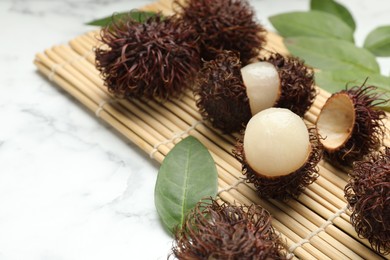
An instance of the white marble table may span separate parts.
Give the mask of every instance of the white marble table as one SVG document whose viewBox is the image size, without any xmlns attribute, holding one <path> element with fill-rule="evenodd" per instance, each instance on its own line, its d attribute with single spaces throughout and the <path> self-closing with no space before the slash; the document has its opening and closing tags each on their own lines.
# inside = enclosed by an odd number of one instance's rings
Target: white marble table
<svg viewBox="0 0 390 260">
<path fill-rule="evenodd" d="M 172 242 L 170 236 L 163 230 L 154 207 L 153 196 L 155 180 L 159 166 L 140 150 L 98 119 L 81 105 L 38 73 L 33 63 L 34 55 L 55 44 L 60 44 L 92 29 L 84 22 L 120 11 L 124 11 L 153 2 L 149 0 L 98 0 L 94 1 L 86 0 L 0 0 L 1 35 L 0 40 L 0 233 L 0 260 L 39 259 L 46 260 L 95 259 L 166 259 Z M 365 35 L 377 25 L 390 24 L 390 0 L 342 0 L 358 19 L 356 36 L 358 45 L 362 43 Z M 292 10 L 307 10 L 308 0 L 260 0 L 252 2 L 262 23 L 272 30 L 267 17 L 274 14 Z M 390 59 L 380 59 L 383 73 L 390 74 Z"/>
</svg>

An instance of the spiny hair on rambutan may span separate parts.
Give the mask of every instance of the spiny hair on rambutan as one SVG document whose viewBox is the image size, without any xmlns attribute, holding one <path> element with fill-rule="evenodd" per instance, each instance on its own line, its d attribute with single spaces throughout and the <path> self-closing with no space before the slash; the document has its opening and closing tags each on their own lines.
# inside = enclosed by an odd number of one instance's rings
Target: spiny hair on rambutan
<svg viewBox="0 0 390 260">
<path fill-rule="evenodd" d="M 196 32 L 193 27 L 189 25 L 177 16 L 163 17 L 159 13 L 141 23 L 129 17 L 123 19 L 113 20 L 112 24 L 101 30 L 101 41 L 104 45 L 96 49 L 96 65 L 109 91 L 119 97 L 128 98 L 156 98 L 164 100 L 173 97 L 180 96 L 184 90 L 192 86 L 194 78 L 200 67 L 199 47 Z"/>
<path fill-rule="evenodd" d="M 283 251 L 283 247 L 280 239 L 271 224 L 271 217 L 268 211 L 261 207 L 253 204 L 249 206 L 238 206 L 224 202 L 220 204 L 211 198 L 209 201 L 201 201 L 195 207 L 186 217 L 182 226 L 176 230 L 174 244 L 172 248 L 172 256 L 182 260 L 197 259 L 238 259 L 246 260 L 287 259 Z"/>
<path fill-rule="evenodd" d="M 200 38 L 201 54 L 202 58 L 206 60 L 212 60 L 222 50 L 230 50 L 239 52 L 243 64 L 247 64 L 250 60 L 258 56 L 259 51 L 266 42 L 265 33 L 265 29 L 257 22 L 255 13 L 252 7 L 247 0 L 175 0 L 175 8 L 179 15 L 187 22 L 194 26 Z"/>
<path fill-rule="evenodd" d="M 377 88 L 374 86 L 366 86 L 365 83 L 360 86 L 356 86 L 334 93 L 326 102 L 320 112 L 317 119 L 316 124 L 319 134 L 324 138 L 320 141 L 324 144 L 324 155 L 331 163 L 341 166 L 351 166 L 354 161 L 360 160 L 366 155 L 376 150 L 382 145 L 386 129 L 384 122 L 386 116 L 385 112 L 377 107 L 389 101 L 384 99 L 376 92 Z"/>
<path fill-rule="evenodd" d="M 347 201 L 352 212 L 350 219 L 357 233 L 360 237 L 368 239 L 373 249 L 377 252 L 385 255 L 390 253 L 390 148 L 386 147 L 384 151 L 374 152 L 368 155 L 362 160 L 354 162 L 351 172 L 349 174 L 350 178 L 344 190 Z"/>
<path fill-rule="evenodd" d="M 226 133 L 238 131 L 244 127 L 251 117 L 251 113 L 248 99 L 241 75 L 241 61 L 237 52 L 228 51 L 224 51 L 213 60 L 205 62 L 197 77 L 194 89 L 194 93 L 196 98 L 196 104 L 199 109 L 201 114 L 204 119 L 210 121 L 212 125 Z"/>
<path fill-rule="evenodd" d="M 215 59 L 204 63 L 202 68 L 198 74 L 194 90 L 196 98 L 196 102 L 201 114 L 205 120 L 209 120 L 214 127 L 219 129 L 226 133 L 236 132 L 243 129 L 251 117 L 259 112 L 272 106 L 286 108 L 292 111 L 302 117 L 312 104 L 317 94 L 314 84 L 313 73 L 312 69 L 305 66 L 300 59 L 293 57 L 283 57 L 282 55 L 275 53 L 256 62 L 243 66 L 240 60 L 239 53 L 231 51 L 223 51 L 217 55 Z"/>
<path fill-rule="evenodd" d="M 276 68 L 279 74 L 281 89 L 279 98 L 274 106 L 276 107 L 280 107 L 289 109 L 300 116 L 303 117 L 312 105 L 317 95 L 317 92 L 315 88 L 314 74 L 314 70 L 303 63 L 305 62 L 297 57 L 290 56 L 286 57 L 278 53 L 272 53 L 269 57 L 263 58 L 259 61 L 265 61 L 273 64 Z"/>
</svg>

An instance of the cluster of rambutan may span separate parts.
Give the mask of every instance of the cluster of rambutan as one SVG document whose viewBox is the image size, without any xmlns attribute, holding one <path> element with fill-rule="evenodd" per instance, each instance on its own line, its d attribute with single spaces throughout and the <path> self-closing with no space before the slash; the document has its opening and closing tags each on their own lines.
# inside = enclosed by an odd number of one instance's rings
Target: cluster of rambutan
<svg viewBox="0 0 390 260">
<path fill-rule="evenodd" d="M 202 60 L 211 60 L 222 50 L 231 50 L 239 53 L 243 61 L 248 62 L 253 58 L 257 56 L 260 49 L 265 43 L 264 29 L 255 19 L 254 12 L 246 0 L 187 0 L 185 1 L 175 1 L 176 13 L 171 16 L 163 16 L 158 14 L 141 23 L 131 18 L 117 20 L 101 31 L 101 41 L 106 45 L 96 49 L 96 65 L 102 76 L 110 92 L 119 97 L 130 98 L 138 98 L 142 97 L 164 99 L 180 96 L 184 90 L 192 87 L 197 72 L 201 66 Z"/>
<path fill-rule="evenodd" d="M 328 99 L 320 112 L 316 123 L 319 133 L 325 137 L 322 141 L 324 148 L 325 158 L 337 166 L 352 167 L 349 171 L 350 178 L 344 190 L 346 199 L 349 207 L 352 212 L 350 220 L 358 235 L 363 238 L 367 238 L 374 250 L 381 254 L 390 254 L 390 147 L 383 150 L 383 141 L 386 130 L 384 120 L 387 114 L 377 106 L 389 102 L 374 91 L 377 87 L 364 85 L 354 87 L 335 93 Z"/>
<path fill-rule="evenodd" d="M 274 107 L 280 107 L 289 109 L 300 116 L 303 116 L 313 103 L 316 96 L 316 91 L 314 85 L 314 74 L 312 69 L 304 65 L 302 61 L 294 57 L 284 57 L 278 53 L 274 53 L 267 57 L 260 58 L 255 62 L 243 66 L 238 53 L 233 51 L 223 51 L 218 54 L 214 60 L 205 62 L 197 77 L 194 92 L 196 96 L 197 105 L 204 119 L 210 121 L 212 125 L 225 133 L 235 132 L 244 129 L 250 118 L 259 112 L 267 108 Z"/>
<path fill-rule="evenodd" d="M 349 171 L 350 178 L 344 190 L 346 199 L 351 210 L 351 223 L 360 237 L 368 239 L 373 249 L 381 254 L 390 254 L 390 147 L 383 150 L 383 141 L 386 131 L 384 120 L 386 116 L 385 112 L 377 107 L 378 105 L 388 103 L 388 99 L 382 99 L 380 95 L 376 93 L 376 87 L 364 85 L 357 86 L 335 93 L 328 99 L 320 112 L 316 122 L 317 128 L 321 136 L 325 137 L 322 141 L 324 149 L 325 158 L 337 166 L 352 167 Z"/>
<path fill-rule="evenodd" d="M 345 189 L 347 201 L 354 211 L 351 221 L 359 234 L 368 238 L 377 251 L 389 253 L 389 222 L 388 213 L 389 191 L 389 150 L 383 155 L 364 157 L 377 151 L 382 144 L 385 129 L 383 121 L 385 113 L 376 106 L 382 102 L 387 102 L 374 93 L 375 87 L 363 85 L 335 93 L 329 98 L 321 110 L 314 126 L 307 126 L 302 118 L 314 102 L 316 95 L 313 70 L 296 57 L 285 57 L 277 53 L 270 53 L 266 56 L 258 56 L 266 41 L 264 28 L 257 22 L 253 9 L 246 0 L 174 0 L 175 14 L 166 18 L 158 14 L 141 23 L 130 18 L 116 21 L 101 31 L 101 41 L 106 45 L 96 50 L 96 64 L 109 91 L 118 97 L 129 98 L 156 98 L 162 100 L 180 96 L 185 89 L 193 89 L 197 106 L 203 118 L 224 133 L 242 131 L 242 135 L 233 152 L 242 165 L 242 169 L 247 181 L 252 183 L 261 197 L 285 199 L 298 197 L 305 188 L 319 177 L 317 165 L 323 155 L 333 163 L 344 166 L 353 166 L 350 182 Z M 184 227 L 177 236 L 177 246 L 172 252 L 181 259 L 205 259 L 234 258 L 235 254 L 248 255 L 248 259 L 283 258 L 277 251 L 280 247 L 268 222 L 269 216 L 263 217 L 256 208 L 235 208 L 230 205 L 219 205 L 213 200 L 208 207 L 199 205 L 188 219 Z M 248 245 L 247 253 L 233 246 L 249 238 L 244 233 L 252 234 L 253 243 Z M 371 177 L 374 163 L 379 163 L 382 170 L 375 177 Z M 228 246 L 231 251 L 217 251 Z M 237 232 L 242 229 L 246 231 L 237 237 Z M 264 257 L 253 258 L 252 252 Z M 202 243 L 210 238 L 207 248 Z M 260 253 L 254 249 L 253 245 L 259 246 Z M 370 185 L 362 191 L 362 186 Z"/>
</svg>

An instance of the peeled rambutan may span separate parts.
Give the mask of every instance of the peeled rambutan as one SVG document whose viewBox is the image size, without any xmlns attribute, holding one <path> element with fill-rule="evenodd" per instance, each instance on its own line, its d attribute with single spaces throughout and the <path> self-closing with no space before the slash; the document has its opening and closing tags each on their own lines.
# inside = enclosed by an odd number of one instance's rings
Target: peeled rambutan
<svg viewBox="0 0 390 260">
<path fill-rule="evenodd" d="M 274 230 L 271 224 L 271 217 L 269 212 L 257 205 L 245 206 L 238 206 L 226 203 L 218 204 L 214 199 L 209 202 L 203 201 L 198 203 L 195 207 L 186 217 L 183 225 L 175 233 L 175 241 L 172 250 L 172 255 L 178 259 L 237 259 L 250 260 L 277 259 L 287 259 L 282 251 L 282 245 L 279 237 Z"/>
<path fill-rule="evenodd" d="M 233 152 L 235 156 L 242 165 L 242 172 L 246 177 L 246 181 L 254 184 L 256 190 L 260 197 L 280 199 L 285 200 L 298 197 L 307 186 L 315 181 L 319 175 L 317 166 L 322 156 L 322 147 L 315 127 L 308 128 L 301 118 L 289 110 L 282 108 L 270 108 L 260 112 L 251 118 L 245 130 L 243 138 L 239 139 Z"/>
<path fill-rule="evenodd" d="M 100 72 L 109 91 L 119 97 L 130 98 L 138 98 L 142 97 L 166 99 L 172 96 L 179 96 L 183 90 L 192 86 L 194 78 L 201 64 L 196 33 L 195 29 L 176 16 L 164 17 L 158 15 L 148 18 L 143 24 L 130 18 L 115 21 L 101 31 L 101 40 L 105 45 L 96 49 L 96 67 Z"/>
<path fill-rule="evenodd" d="M 332 163 L 343 166 L 349 166 L 355 161 L 360 160 L 366 155 L 378 149 L 382 144 L 386 129 L 383 120 L 386 116 L 384 111 L 379 109 L 377 106 L 388 101 L 381 99 L 379 94 L 375 93 L 376 87 L 372 86 L 363 86 L 356 86 L 333 94 L 326 102 L 320 112 L 317 119 L 316 124 L 319 133 L 323 138 L 321 141 L 324 147 L 324 156 Z"/>
<path fill-rule="evenodd" d="M 190 0 L 180 1 L 176 0 L 175 4 L 179 7 L 177 11 L 185 21 L 194 26 L 200 38 L 201 57 L 205 60 L 212 60 L 222 50 L 230 50 L 239 52 L 243 64 L 247 64 L 250 60 L 258 55 L 261 48 L 266 43 L 265 34 L 265 30 L 256 20 L 256 16 L 253 9 L 247 0 Z"/>
<path fill-rule="evenodd" d="M 372 153 L 366 156 L 363 160 L 354 162 L 350 174 L 350 179 L 344 190 L 347 201 L 352 212 L 350 220 L 358 235 L 363 238 L 367 238 L 374 250 L 384 255 L 390 253 L 390 148 L 386 147 L 384 151 Z"/>
<path fill-rule="evenodd" d="M 238 53 L 230 51 L 224 51 L 217 55 L 216 59 L 204 63 L 203 67 L 200 71 L 197 78 L 194 89 L 197 105 L 204 119 L 209 120 L 213 126 L 221 130 L 226 133 L 229 133 L 241 130 L 252 116 L 261 111 L 273 106 L 288 108 L 302 117 L 312 104 L 316 95 L 316 91 L 314 87 L 313 73 L 311 68 L 306 67 L 298 58 L 292 57 L 284 57 L 279 54 L 274 54 L 257 62 L 242 66 Z"/>
</svg>

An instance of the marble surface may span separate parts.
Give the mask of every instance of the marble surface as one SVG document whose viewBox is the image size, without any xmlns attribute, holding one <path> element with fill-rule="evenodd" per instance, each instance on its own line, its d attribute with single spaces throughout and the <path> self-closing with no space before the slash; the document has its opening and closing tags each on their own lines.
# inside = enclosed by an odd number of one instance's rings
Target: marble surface
<svg viewBox="0 0 390 260">
<path fill-rule="evenodd" d="M 120 11 L 125 11 L 153 2 L 149 0 L 94 0 L 1 0 L 0 5 L 0 20 L 2 24 L 0 40 L 0 195 L 0 260 L 37 259 L 63 260 L 74 259 L 166 259 L 172 242 L 171 238 L 161 226 L 153 202 L 154 186 L 159 166 L 135 146 L 127 141 L 64 92 L 40 75 L 33 64 L 34 55 L 55 44 L 65 43 L 69 40 L 92 29 L 83 23 Z M 356 37 L 358 45 L 362 43 L 366 34 L 378 25 L 390 24 L 390 0 L 342 0 L 358 18 Z M 273 30 L 266 18 L 273 14 L 294 10 L 307 10 L 308 0 L 260 0 L 252 2 L 262 23 Z M 390 59 L 379 59 L 384 74 L 390 74 Z"/>
</svg>

